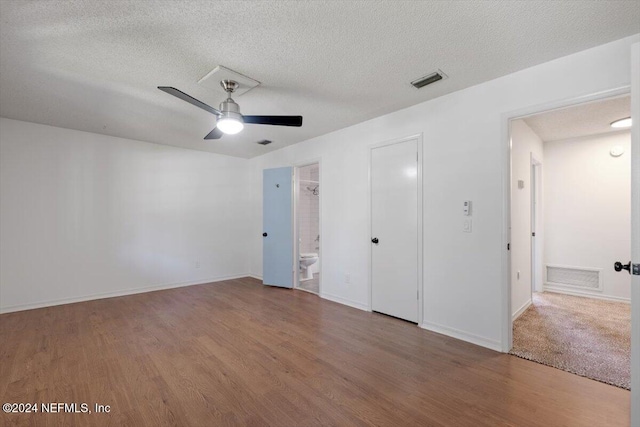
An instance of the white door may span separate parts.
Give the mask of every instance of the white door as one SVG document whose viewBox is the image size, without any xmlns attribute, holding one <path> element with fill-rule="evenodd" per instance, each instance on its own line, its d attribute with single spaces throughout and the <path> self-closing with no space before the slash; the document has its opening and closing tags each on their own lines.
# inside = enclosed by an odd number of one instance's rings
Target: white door
<svg viewBox="0 0 640 427">
<path fill-rule="evenodd" d="M 371 149 L 371 176 L 372 260 L 371 276 L 372 286 L 372 310 L 414 322 L 418 322 L 418 245 L 419 241 L 418 224 L 418 139 L 411 139 L 406 141 Z"/>
<path fill-rule="evenodd" d="M 631 214 L 632 221 L 631 228 L 631 240 L 632 244 L 631 253 L 632 272 L 631 289 L 632 328 L 631 341 L 632 352 L 631 359 L 631 405 L 632 409 L 631 426 L 640 426 L 640 42 L 632 45 L 631 94 L 632 126 L 632 142 L 631 150 L 632 156 L 631 173 L 632 177 L 631 188 L 632 193 Z"/>
</svg>

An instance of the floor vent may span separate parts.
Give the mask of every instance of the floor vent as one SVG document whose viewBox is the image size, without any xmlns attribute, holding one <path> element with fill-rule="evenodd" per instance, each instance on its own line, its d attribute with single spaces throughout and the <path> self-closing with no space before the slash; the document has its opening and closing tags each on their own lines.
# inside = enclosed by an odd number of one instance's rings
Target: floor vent
<svg viewBox="0 0 640 427">
<path fill-rule="evenodd" d="M 601 269 L 594 268 L 572 267 L 550 265 L 546 265 L 546 280 L 545 285 L 548 287 L 553 287 L 571 289 L 579 289 L 593 291 L 602 291 L 602 278 Z"/>
</svg>

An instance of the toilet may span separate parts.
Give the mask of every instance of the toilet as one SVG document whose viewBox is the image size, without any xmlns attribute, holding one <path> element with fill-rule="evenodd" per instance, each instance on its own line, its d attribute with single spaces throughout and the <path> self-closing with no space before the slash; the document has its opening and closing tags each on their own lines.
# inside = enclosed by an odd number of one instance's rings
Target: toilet
<svg viewBox="0 0 640 427">
<path fill-rule="evenodd" d="M 316 269 L 313 265 L 317 263 L 318 259 L 318 253 L 301 253 L 299 260 L 299 265 L 301 276 L 300 281 L 303 281 L 313 279 L 313 274 Z"/>
</svg>

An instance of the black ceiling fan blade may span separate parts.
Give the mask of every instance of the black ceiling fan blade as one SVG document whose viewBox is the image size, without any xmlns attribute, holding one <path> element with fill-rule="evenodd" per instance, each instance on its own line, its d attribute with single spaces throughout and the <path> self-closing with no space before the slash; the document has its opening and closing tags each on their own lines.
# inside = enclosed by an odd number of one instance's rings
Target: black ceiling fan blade
<svg viewBox="0 0 640 427">
<path fill-rule="evenodd" d="M 160 86 L 157 88 L 178 98 L 191 104 L 195 106 L 211 113 L 218 116 L 221 115 L 220 111 L 202 102 L 179 90 L 175 88 L 171 87 Z"/>
<path fill-rule="evenodd" d="M 257 115 L 249 116 L 243 116 L 244 123 L 251 124 L 262 124 L 266 125 L 287 126 L 302 127 L 303 116 L 255 116 Z"/>
<path fill-rule="evenodd" d="M 207 140 L 215 139 L 219 139 L 222 137 L 223 133 L 220 129 L 216 127 L 210 133 L 206 135 L 204 139 Z"/>
</svg>

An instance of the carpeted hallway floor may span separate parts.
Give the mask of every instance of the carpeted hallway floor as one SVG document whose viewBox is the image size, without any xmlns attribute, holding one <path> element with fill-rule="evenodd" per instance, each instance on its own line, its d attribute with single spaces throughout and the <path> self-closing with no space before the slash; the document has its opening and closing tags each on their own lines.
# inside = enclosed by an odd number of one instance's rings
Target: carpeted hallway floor
<svg viewBox="0 0 640 427">
<path fill-rule="evenodd" d="M 534 294 L 533 303 L 513 324 L 513 347 L 510 353 L 520 357 L 630 390 L 630 305 L 622 302 L 614 302 L 547 292 Z"/>
</svg>

